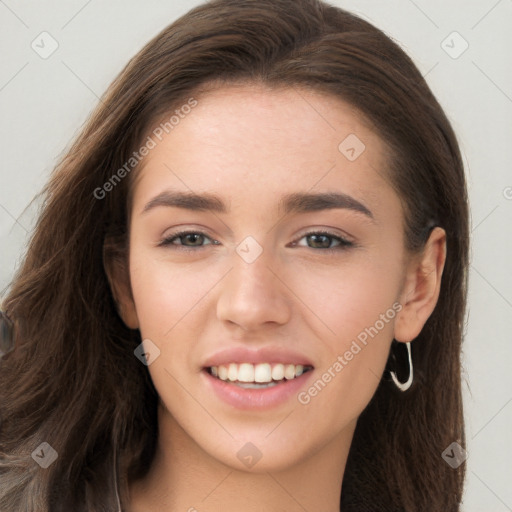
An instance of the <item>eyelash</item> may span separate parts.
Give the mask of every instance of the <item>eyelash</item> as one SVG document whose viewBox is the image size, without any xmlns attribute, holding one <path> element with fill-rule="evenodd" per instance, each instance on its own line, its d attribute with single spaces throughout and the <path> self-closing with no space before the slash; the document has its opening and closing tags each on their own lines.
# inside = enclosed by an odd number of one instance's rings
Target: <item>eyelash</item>
<svg viewBox="0 0 512 512">
<path fill-rule="evenodd" d="M 188 252 L 193 252 L 204 247 L 204 246 L 187 247 L 182 244 L 173 244 L 174 240 L 190 235 L 199 235 L 207 237 L 205 238 L 210 238 L 206 233 L 199 231 L 186 230 L 172 233 L 161 241 L 157 246 L 166 247 L 173 246 L 178 250 Z M 353 242 L 349 241 L 344 238 L 327 231 L 319 230 L 321 231 L 313 231 L 303 234 L 298 240 L 292 243 L 295 245 L 302 239 L 312 235 L 323 235 L 333 239 L 339 242 L 338 246 L 322 249 L 315 249 L 324 252 L 333 253 L 341 250 L 345 250 L 355 246 Z M 218 245 L 213 243 L 207 245 Z M 308 248 L 315 250 L 312 246 Z"/>
</svg>

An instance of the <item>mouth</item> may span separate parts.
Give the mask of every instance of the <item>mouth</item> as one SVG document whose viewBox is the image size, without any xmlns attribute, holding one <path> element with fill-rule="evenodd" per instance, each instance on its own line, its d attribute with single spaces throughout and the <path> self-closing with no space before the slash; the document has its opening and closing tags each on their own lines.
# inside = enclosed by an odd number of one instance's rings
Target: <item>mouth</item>
<svg viewBox="0 0 512 512">
<path fill-rule="evenodd" d="M 227 411 L 240 410 L 261 412 L 290 404 L 300 391 L 314 378 L 315 368 L 307 355 L 283 346 L 275 345 L 269 345 L 255 350 L 251 350 L 244 346 L 234 346 L 219 351 L 205 358 L 200 368 L 201 380 L 209 397 L 222 403 L 221 407 L 228 407 Z"/>
<path fill-rule="evenodd" d="M 296 364 L 270 363 L 260 363 L 256 364 L 246 363 L 230 363 L 217 366 L 206 367 L 205 370 L 213 377 L 217 379 L 244 389 L 253 389 L 258 390 L 277 386 L 299 378 L 304 374 L 312 370 L 312 366 Z"/>
</svg>

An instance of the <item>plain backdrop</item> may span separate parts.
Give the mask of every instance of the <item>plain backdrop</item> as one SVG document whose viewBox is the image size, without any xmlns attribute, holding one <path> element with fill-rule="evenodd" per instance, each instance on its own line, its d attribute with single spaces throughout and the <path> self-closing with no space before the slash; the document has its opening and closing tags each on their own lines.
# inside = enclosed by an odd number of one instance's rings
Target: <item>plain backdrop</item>
<svg viewBox="0 0 512 512">
<path fill-rule="evenodd" d="M 467 480 L 464 507 L 465 512 L 512 512 L 511 460 L 512 456 L 512 339 L 512 242 L 512 58 L 512 0 L 390 0 L 331 0 L 334 4 L 358 14 L 383 30 L 401 45 L 416 63 L 444 108 L 458 136 L 466 166 L 471 204 L 472 244 L 469 299 L 464 354 L 464 392 L 468 447 Z M 194 0 L 149 1 L 125 0 L 56 0 L 50 1 L 0 0 L 0 142 L 0 297 L 4 295 L 22 254 L 35 217 L 37 202 L 31 202 L 109 84 L 129 60 L 146 42 L 179 16 L 200 3 Z"/>
</svg>

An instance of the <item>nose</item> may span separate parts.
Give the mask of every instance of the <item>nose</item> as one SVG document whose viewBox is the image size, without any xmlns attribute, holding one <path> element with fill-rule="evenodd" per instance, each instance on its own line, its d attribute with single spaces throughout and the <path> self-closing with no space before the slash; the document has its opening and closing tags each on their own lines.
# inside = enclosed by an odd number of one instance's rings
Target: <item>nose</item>
<svg viewBox="0 0 512 512">
<path fill-rule="evenodd" d="M 221 283 L 221 289 L 217 304 L 217 318 L 221 321 L 236 325 L 245 331 L 257 331 L 271 326 L 284 325 L 290 320 L 292 305 L 292 294 L 278 268 L 264 252 L 255 261 L 248 263 L 237 254 L 233 254 L 233 266 Z"/>
</svg>

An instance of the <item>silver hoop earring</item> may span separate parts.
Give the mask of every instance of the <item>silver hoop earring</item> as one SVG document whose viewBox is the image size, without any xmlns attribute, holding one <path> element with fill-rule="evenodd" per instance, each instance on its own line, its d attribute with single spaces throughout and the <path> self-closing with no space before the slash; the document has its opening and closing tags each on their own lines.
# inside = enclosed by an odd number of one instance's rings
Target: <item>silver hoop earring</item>
<svg viewBox="0 0 512 512">
<path fill-rule="evenodd" d="M 402 383 L 397 378 L 396 372 L 390 371 L 391 378 L 400 391 L 404 392 L 410 388 L 412 384 L 413 380 L 413 366 L 412 362 L 410 342 L 406 342 L 406 345 L 408 353 L 409 376 L 406 382 Z"/>
</svg>

